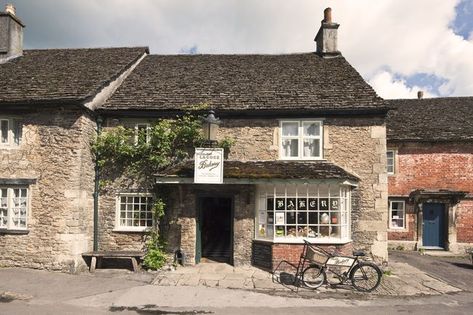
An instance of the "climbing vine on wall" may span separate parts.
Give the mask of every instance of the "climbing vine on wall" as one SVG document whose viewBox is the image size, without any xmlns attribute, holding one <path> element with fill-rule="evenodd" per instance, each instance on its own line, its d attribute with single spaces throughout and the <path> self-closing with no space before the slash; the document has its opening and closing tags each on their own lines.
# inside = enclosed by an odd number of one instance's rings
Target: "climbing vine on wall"
<svg viewBox="0 0 473 315">
<path fill-rule="evenodd" d="M 193 156 L 195 147 L 204 146 L 204 140 L 202 134 L 202 117 L 190 113 L 173 119 L 159 119 L 146 130 L 137 130 L 121 126 L 107 129 L 100 133 L 92 144 L 92 150 L 101 174 L 101 185 L 110 184 L 112 176 L 128 176 L 140 182 L 149 188 L 153 187 L 154 180 L 153 176 L 163 169 Z M 154 228 L 148 232 L 146 245 L 147 253 L 143 263 L 149 268 L 158 269 L 165 263 L 164 244 L 158 229 L 159 221 L 164 215 L 167 197 L 163 189 L 158 189 L 154 207 Z M 233 145 L 234 139 L 225 138 L 216 145 L 227 150 Z"/>
</svg>

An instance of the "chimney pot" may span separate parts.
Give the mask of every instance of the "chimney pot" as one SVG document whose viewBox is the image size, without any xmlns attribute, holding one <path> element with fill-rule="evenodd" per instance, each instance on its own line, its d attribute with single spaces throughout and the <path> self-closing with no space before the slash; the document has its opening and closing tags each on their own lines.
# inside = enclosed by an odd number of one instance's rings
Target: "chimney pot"
<svg viewBox="0 0 473 315">
<path fill-rule="evenodd" d="M 422 99 L 423 97 L 423 91 L 419 90 L 417 94 L 418 99 Z"/>
<path fill-rule="evenodd" d="M 321 23 L 321 25 L 315 38 L 316 46 L 316 52 L 324 58 L 332 58 L 340 56 L 337 46 L 338 30 L 339 24 L 332 22 L 332 12 L 331 8 L 326 8 L 324 11 L 324 18 Z"/>
<path fill-rule="evenodd" d="M 326 23 L 332 23 L 332 9 L 329 7 L 324 10 L 324 18 L 323 22 Z"/>
<path fill-rule="evenodd" d="M 6 4 L 5 7 L 5 13 L 8 13 L 12 15 L 16 15 L 16 11 L 14 5 L 12 4 Z"/>
</svg>

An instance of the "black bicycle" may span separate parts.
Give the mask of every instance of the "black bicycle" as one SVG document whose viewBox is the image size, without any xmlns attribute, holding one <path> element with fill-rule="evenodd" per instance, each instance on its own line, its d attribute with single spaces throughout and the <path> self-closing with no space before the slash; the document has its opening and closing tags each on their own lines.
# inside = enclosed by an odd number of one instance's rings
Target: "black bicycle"
<svg viewBox="0 0 473 315">
<path fill-rule="evenodd" d="M 380 284 L 382 276 L 382 272 L 376 264 L 361 260 L 360 257 L 366 256 L 364 252 L 360 251 L 353 252 L 353 256 L 346 256 L 336 255 L 328 252 L 322 248 L 314 245 L 304 239 L 304 246 L 297 266 L 286 261 L 282 261 L 275 270 L 284 262 L 296 268 L 296 273 L 292 283 L 296 285 L 300 282 L 305 286 L 312 289 L 317 289 L 325 283 L 334 284 L 345 284 L 349 282 L 359 291 L 366 292 L 370 292 L 376 289 Z M 327 271 L 332 275 L 329 282 L 327 278 Z M 332 282 L 335 278 L 336 283 Z"/>
</svg>

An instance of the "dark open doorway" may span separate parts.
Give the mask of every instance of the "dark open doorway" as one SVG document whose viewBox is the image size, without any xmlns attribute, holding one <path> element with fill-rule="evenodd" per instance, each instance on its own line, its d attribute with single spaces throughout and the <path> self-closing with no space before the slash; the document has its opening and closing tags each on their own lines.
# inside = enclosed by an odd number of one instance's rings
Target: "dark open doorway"
<svg viewBox="0 0 473 315">
<path fill-rule="evenodd" d="M 217 262 L 232 263 L 233 253 L 232 245 L 233 241 L 233 228 L 232 199 L 219 197 L 201 197 L 199 201 L 199 221 L 197 233 L 197 253 L 196 262 L 199 263 L 202 258 Z"/>
</svg>

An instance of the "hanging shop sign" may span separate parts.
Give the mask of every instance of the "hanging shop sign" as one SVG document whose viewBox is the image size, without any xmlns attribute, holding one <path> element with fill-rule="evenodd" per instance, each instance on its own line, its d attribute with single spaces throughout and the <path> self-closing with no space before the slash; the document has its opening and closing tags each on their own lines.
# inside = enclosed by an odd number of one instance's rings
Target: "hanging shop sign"
<svg viewBox="0 0 473 315">
<path fill-rule="evenodd" d="M 223 169 L 224 153 L 223 148 L 196 148 L 195 152 L 194 183 L 219 184 L 223 184 Z"/>
</svg>

